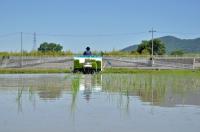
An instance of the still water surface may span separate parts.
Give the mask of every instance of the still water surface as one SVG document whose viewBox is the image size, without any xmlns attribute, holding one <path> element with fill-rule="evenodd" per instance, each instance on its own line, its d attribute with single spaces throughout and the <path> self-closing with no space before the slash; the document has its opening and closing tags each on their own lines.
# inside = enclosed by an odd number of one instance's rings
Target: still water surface
<svg viewBox="0 0 200 132">
<path fill-rule="evenodd" d="M 167 132 L 171 131 L 182 132 L 196 132 L 200 130 L 200 76 L 196 75 L 183 75 L 157 74 L 153 75 L 147 74 L 113 74 L 91 75 L 57 74 L 27 74 L 19 75 L 0 75 L 0 132 L 84 132 L 131 132 L 135 131 L 140 132 Z"/>
</svg>

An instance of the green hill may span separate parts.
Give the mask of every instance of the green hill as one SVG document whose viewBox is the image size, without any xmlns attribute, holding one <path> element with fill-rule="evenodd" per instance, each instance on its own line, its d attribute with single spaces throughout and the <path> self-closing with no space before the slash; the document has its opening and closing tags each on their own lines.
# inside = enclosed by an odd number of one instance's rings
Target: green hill
<svg viewBox="0 0 200 132">
<path fill-rule="evenodd" d="M 200 38 L 192 39 L 183 39 L 177 38 L 173 36 L 166 36 L 158 38 L 165 43 L 166 49 L 168 53 L 173 51 L 176 50 L 183 50 L 183 51 L 191 53 L 192 52 L 200 52 Z M 129 51 L 136 50 L 138 45 L 133 45 L 128 47 L 127 47 L 121 50 L 122 51 Z"/>
</svg>

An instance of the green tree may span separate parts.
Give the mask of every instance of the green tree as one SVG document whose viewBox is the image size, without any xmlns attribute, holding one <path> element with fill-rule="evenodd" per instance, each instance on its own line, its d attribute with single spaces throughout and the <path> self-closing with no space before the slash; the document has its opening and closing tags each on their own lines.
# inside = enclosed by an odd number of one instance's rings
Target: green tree
<svg viewBox="0 0 200 132">
<path fill-rule="evenodd" d="M 145 50 L 145 49 L 149 51 L 149 50 L 148 47 L 149 49 L 148 45 L 148 41 L 142 41 L 142 42 L 139 46 L 138 44 L 137 52 L 141 54 L 142 54 L 142 51 Z M 151 52 L 149 52 L 149 53 L 150 53 Z"/>
<path fill-rule="evenodd" d="M 55 52 L 61 52 L 63 48 L 64 47 L 59 44 L 53 43 L 49 43 L 45 42 L 43 43 L 42 43 L 38 49 L 38 51 L 45 52 L 50 52 L 48 51 Z"/>
<path fill-rule="evenodd" d="M 158 39 L 154 39 L 153 42 L 153 51 L 154 55 L 162 55 L 166 53 L 166 50 L 165 45 L 162 41 Z M 150 41 L 142 41 L 142 43 L 138 46 L 137 50 L 140 54 L 145 53 L 146 55 L 148 50 L 149 54 L 151 54 L 152 50 L 152 40 L 148 40 Z"/>
<path fill-rule="evenodd" d="M 150 55 L 149 51 L 147 49 L 143 49 L 141 54 L 144 55 Z"/>
</svg>

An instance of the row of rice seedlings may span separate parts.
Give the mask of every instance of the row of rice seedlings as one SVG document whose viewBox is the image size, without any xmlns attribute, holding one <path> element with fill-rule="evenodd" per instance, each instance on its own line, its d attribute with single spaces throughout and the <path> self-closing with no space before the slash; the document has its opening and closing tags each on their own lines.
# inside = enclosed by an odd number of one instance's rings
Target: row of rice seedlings
<svg viewBox="0 0 200 132">
<path fill-rule="evenodd" d="M 190 90 L 195 88 L 196 89 L 200 84 L 199 79 L 197 78 L 195 79 L 196 81 L 195 87 L 193 87 L 194 83 L 193 84 L 194 80 L 190 78 L 190 79 L 181 75 L 157 75 L 159 74 L 153 75 L 139 75 L 141 74 L 134 75 L 122 74 L 118 75 L 114 74 L 103 75 L 103 87 L 104 91 L 115 93 L 119 92 L 122 93 L 128 91 L 129 95 L 134 94 L 138 95 L 145 101 L 150 101 L 151 98 L 152 100 L 152 90 L 153 92 L 153 99 L 157 102 L 161 102 L 165 100 L 165 97 L 166 93 L 172 89 L 172 92 L 177 89 L 184 93 L 186 93 L 185 89 L 191 88 Z M 182 77 L 182 78 L 179 77 L 183 76 Z"/>
<path fill-rule="evenodd" d="M 74 114 L 76 108 L 76 104 L 77 96 L 79 91 L 80 85 L 80 76 L 73 76 L 73 78 L 71 80 L 71 87 L 72 95 L 71 108 L 71 112 Z"/>
</svg>

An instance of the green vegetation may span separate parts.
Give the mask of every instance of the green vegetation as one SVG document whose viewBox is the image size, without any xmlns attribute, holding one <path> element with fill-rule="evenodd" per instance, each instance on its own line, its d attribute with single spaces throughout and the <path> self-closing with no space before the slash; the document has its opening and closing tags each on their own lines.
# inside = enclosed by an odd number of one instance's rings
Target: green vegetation
<svg viewBox="0 0 200 132">
<path fill-rule="evenodd" d="M 108 52 L 104 52 L 103 55 L 106 56 L 119 56 L 130 55 L 130 52 L 124 52 L 113 49 L 112 51 Z"/>
<path fill-rule="evenodd" d="M 114 50 L 108 52 L 107 50 L 107 52 L 103 52 L 103 56 L 122 56 L 120 57 L 127 56 L 134 56 L 132 57 L 137 56 L 142 55 L 140 54 L 136 51 L 128 52 L 124 51 L 126 52 L 123 51 L 120 51 L 116 50 L 112 49 Z"/>
<path fill-rule="evenodd" d="M 168 70 L 166 70 L 162 69 L 164 70 L 154 69 L 156 70 L 148 69 L 139 69 L 123 68 L 107 68 L 103 70 L 103 73 L 126 73 L 130 74 L 128 73 L 132 74 L 143 73 L 149 74 L 156 73 L 154 74 L 158 73 L 173 74 L 183 74 L 194 73 L 198 73 L 199 75 L 200 71 L 199 69 L 193 70 L 185 70 L 187 69 L 183 70 L 170 70 L 172 69 Z"/>
<path fill-rule="evenodd" d="M 92 65 L 92 69 L 97 70 L 99 70 L 100 72 L 101 68 L 101 61 L 98 61 L 87 59 L 84 61 L 91 63 Z M 80 63 L 79 60 L 74 60 L 74 70 L 77 71 L 75 70 L 82 71 L 83 69 L 83 63 Z"/>
<path fill-rule="evenodd" d="M 70 73 L 70 70 L 68 69 L 25 69 L 21 68 L 23 69 L 19 68 L 0 68 L 0 74 L 30 74 L 45 73 Z"/>
<path fill-rule="evenodd" d="M 96 61 L 97 67 L 97 69 L 101 69 L 101 61 Z"/>
<path fill-rule="evenodd" d="M 174 50 L 176 51 L 172 51 L 171 54 L 172 55 L 183 56 L 184 55 L 184 51 L 180 50 Z"/>
<path fill-rule="evenodd" d="M 148 69 L 138 69 L 122 68 L 106 68 L 100 73 L 113 73 L 132 74 L 142 73 L 149 74 L 165 73 L 166 74 L 194 74 L 198 73 L 199 76 L 200 70 L 200 69 L 192 70 L 162 70 L 154 69 L 156 70 Z M 41 73 L 73 73 L 68 69 L 33 69 L 17 68 L 0 68 L 0 74 L 29 74 L 36 73 L 34 74 Z"/>
<path fill-rule="evenodd" d="M 79 91 L 80 83 L 80 77 L 79 76 L 77 77 L 72 78 L 71 82 L 72 84 L 71 85 L 72 97 L 71 108 L 71 112 L 74 112 L 76 108 L 76 104 L 77 96 Z"/>
<path fill-rule="evenodd" d="M 114 51 L 108 52 L 104 52 L 103 55 L 106 56 L 137 56 L 141 55 L 148 56 L 151 54 L 152 50 L 152 40 L 146 41 L 147 40 L 143 41 L 142 41 L 140 45 L 137 45 L 137 48 L 133 50 L 130 50 L 127 48 L 120 51 L 112 50 Z M 154 55 L 164 55 L 166 52 L 165 45 L 162 41 L 158 39 L 154 39 Z"/>
<path fill-rule="evenodd" d="M 59 44 L 53 43 L 49 43 L 45 42 L 43 43 L 42 43 L 38 49 L 38 51 L 45 52 L 50 52 L 48 51 L 55 52 L 61 52 L 63 48 L 64 47 Z"/>
<path fill-rule="evenodd" d="M 97 63 L 96 62 L 92 62 L 92 69 L 98 70 L 97 69 Z"/>
<path fill-rule="evenodd" d="M 200 53 L 200 38 L 192 39 L 182 39 L 172 36 L 166 36 L 158 38 L 159 39 L 165 44 L 166 50 L 167 53 L 171 53 L 173 51 L 177 50 L 181 50 L 185 52 L 186 53 Z M 137 50 L 138 46 L 138 44 L 130 46 L 129 46 L 121 50 L 122 51 L 130 52 L 133 51 Z"/>
<path fill-rule="evenodd" d="M 175 50 L 181 50 L 187 53 L 195 53 L 193 52 L 199 53 L 200 51 L 200 38 L 194 39 L 182 39 L 171 36 L 167 36 L 159 38 L 166 44 L 167 52 L 169 53 Z"/>
<path fill-rule="evenodd" d="M 49 43 L 45 42 L 43 43 L 42 43 L 38 49 L 38 51 L 29 51 L 31 52 L 23 51 L 22 53 L 20 52 L 0 52 L 0 57 L 18 56 L 23 56 L 21 55 L 26 56 L 71 56 L 74 54 L 70 51 L 62 51 L 63 47 L 59 44 L 53 43 Z"/>
<path fill-rule="evenodd" d="M 194 74 L 188 74 L 188 77 L 183 74 L 165 74 L 166 72 L 165 73 L 159 72 L 159 74 L 142 74 L 144 73 L 138 74 L 104 74 L 102 79 L 102 86 L 103 90 L 107 93 L 120 93 L 119 98 L 124 97 L 120 95 L 124 95 L 126 96 L 133 95 L 137 95 L 144 102 L 151 102 L 153 106 L 154 105 L 161 105 L 165 104 L 167 100 L 166 99 L 165 97 L 169 94 L 169 95 L 174 97 L 175 96 L 181 97 L 182 99 L 186 99 L 186 95 L 190 93 L 191 91 L 195 92 L 198 88 L 199 90 L 200 83 L 198 74 L 192 75 Z M 126 101 L 124 106 L 128 106 L 128 101 Z M 121 100 L 117 102 L 121 103 Z M 174 105 L 174 102 L 170 104 Z"/>
<path fill-rule="evenodd" d="M 82 68 L 82 67 L 79 62 L 79 60 L 74 60 L 74 69 L 78 69 Z"/>
<path fill-rule="evenodd" d="M 32 52 L 23 51 L 23 56 L 34 56 L 32 57 L 37 56 L 71 56 L 74 54 L 70 51 L 61 51 L 57 52 L 53 51 L 44 52 L 38 51 L 30 51 Z M 0 57 L 4 57 L 15 56 L 20 56 L 22 55 L 21 52 L 0 52 Z"/>
<path fill-rule="evenodd" d="M 153 49 L 154 49 L 153 51 L 154 55 L 162 55 L 166 53 L 165 49 L 165 45 L 162 41 L 158 39 L 154 39 L 153 42 Z M 142 41 L 142 42 L 139 46 L 138 44 L 137 52 L 139 52 L 141 54 L 151 54 L 152 50 L 152 40 L 148 40 L 150 41 Z"/>
</svg>

